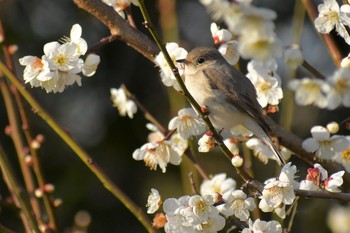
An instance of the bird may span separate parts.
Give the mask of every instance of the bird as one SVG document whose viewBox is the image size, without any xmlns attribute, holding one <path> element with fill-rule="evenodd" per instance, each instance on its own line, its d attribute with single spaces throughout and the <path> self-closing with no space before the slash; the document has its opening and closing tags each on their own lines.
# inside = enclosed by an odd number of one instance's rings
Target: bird
<svg viewBox="0 0 350 233">
<path fill-rule="evenodd" d="M 242 125 L 265 143 L 275 155 L 277 161 L 281 166 L 286 164 L 272 140 L 270 135 L 271 129 L 265 119 L 260 105 L 257 100 L 256 90 L 253 84 L 245 75 L 228 63 L 217 49 L 210 47 L 198 47 L 193 49 L 187 54 L 186 58 L 177 60 L 177 62 L 184 65 L 184 71 L 183 80 L 186 88 L 199 105 L 207 108 L 209 112 L 209 118 L 216 129 L 225 129 L 229 130 L 238 125 Z"/>
</svg>

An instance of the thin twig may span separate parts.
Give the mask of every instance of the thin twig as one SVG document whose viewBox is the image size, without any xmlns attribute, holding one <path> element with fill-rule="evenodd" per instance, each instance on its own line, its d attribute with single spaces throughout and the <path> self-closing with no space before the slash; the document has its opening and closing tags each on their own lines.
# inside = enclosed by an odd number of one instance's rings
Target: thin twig
<svg viewBox="0 0 350 233">
<path fill-rule="evenodd" d="M 31 106 L 37 114 L 39 116 L 55 131 L 76 154 L 84 163 L 97 178 L 99 179 L 106 189 L 110 191 L 115 197 L 123 203 L 126 208 L 135 215 L 138 219 L 149 232 L 155 232 L 149 220 L 147 215 L 143 212 L 141 208 L 138 206 L 117 186 L 114 183 L 83 149 L 79 146 L 71 136 L 55 121 L 53 119 L 40 105 L 16 78 L 8 68 L 0 61 L 0 69 L 4 74 L 17 89 L 26 100 Z"/>
<path fill-rule="evenodd" d="M 19 182 L 18 182 L 14 172 L 8 161 L 4 151 L 2 145 L 0 145 L 0 165 L 2 169 L 7 176 L 8 180 L 15 195 L 20 204 L 20 207 L 23 212 L 30 226 L 32 232 L 36 233 L 40 233 L 39 227 L 35 217 L 33 214 L 32 209 L 27 199 L 24 195 L 23 191 L 21 190 Z"/>
<path fill-rule="evenodd" d="M 321 73 L 305 60 L 304 60 L 302 64 L 303 67 L 307 70 L 313 75 L 317 78 L 325 80 L 327 78 Z"/>
</svg>

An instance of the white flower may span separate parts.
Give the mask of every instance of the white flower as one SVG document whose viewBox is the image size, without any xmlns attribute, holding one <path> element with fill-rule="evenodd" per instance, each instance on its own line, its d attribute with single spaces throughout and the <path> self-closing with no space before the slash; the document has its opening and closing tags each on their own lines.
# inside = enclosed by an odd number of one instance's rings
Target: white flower
<svg viewBox="0 0 350 233">
<path fill-rule="evenodd" d="M 213 136 L 212 132 L 206 132 L 198 141 L 198 146 L 199 144 L 198 151 L 204 153 L 211 151 L 215 146 L 215 140 Z"/>
<path fill-rule="evenodd" d="M 295 100 L 298 105 L 303 105 L 301 106 L 310 105 L 314 105 L 321 108 L 325 108 L 328 104 L 327 98 L 326 95 L 330 91 L 330 87 L 329 84 L 322 80 L 318 79 L 302 78 L 304 79 L 299 80 L 295 79 L 295 80 L 290 81 L 288 85 L 291 90 L 295 91 Z"/>
<path fill-rule="evenodd" d="M 345 68 L 350 68 L 350 54 L 348 54 L 348 56 L 342 59 L 340 66 L 340 67 Z"/>
<path fill-rule="evenodd" d="M 298 45 L 292 45 L 291 47 L 287 48 L 284 52 L 284 61 L 287 67 L 292 68 L 290 69 L 295 69 L 299 66 L 304 62 L 304 59 L 303 54 Z"/>
<path fill-rule="evenodd" d="M 80 25 L 78 24 L 74 24 L 71 29 L 70 34 L 70 39 L 68 42 L 74 43 L 77 47 L 76 52 L 78 56 L 83 55 L 85 54 L 88 48 L 87 43 L 83 38 L 81 38 L 82 33 L 82 29 Z"/>
<path fill-rule="evenodd" d="M 225 29 L 219 29 L 219 28 L 216 23 L 211 23 L 210 28 L 210 32 L 211 30 L 212 37 L 214 41 L 214 44 L 220 44 L 218 45 L 224 44 L 231 40 L 232 38 L 232 34 L 229 30 Z"/>
<path fill-rule="evenodd" d="M 335 173 L 330 177 L 328 179 L 328 172 L 321 165 L 316 163 L 315 165 L 314 163 L 314 168 L 309 168 L 307 171 L 308 173 L 306 177 L 306 180 L 303 180 L 300 185 L 300 189 L 306 190 L 317 191 L 324 189 L 330 192 L 340 192 L 339 188 L 343 183 L 343 181 L 342 176 L 343 176 L 345 172 L 344 171 L 340 171 L 336 173 Z"/>
<path fill-rule="evenodd" d="M 346 4 L 342 5 L 340 8 L 336 0 L 324 0 L 324 4 L 320 4 L 318 7 L 319 13 L 318 17 L 315 19 L 314 23 L 317 30 L 321 33 L 329 33 L 334 27 L 341 37 L 345 39 L 346 43 L 350 44 L 350 37 L 345 26 L 350 26 L 350 19 L 349 15 L 350 11 L 350 6 Z"/>
<path fill-rule="evenodd" d="M 223 196 L 225 203 L 224 205 L 220 206 L 220 212 L 226 216 L 227 217 L 234 215 L 234 216 L 238 218 L 242 221 L 246 221 L 249 217 L 250 215 L 249 211 L 255 210 L 256 206 L 254 200 L 252 197 L 247 197 L 247 196 L 243 191 L 239 190 L 235 190 L 235 191 L 227 193 Z"/>
<path fill-rule="evenodd" d="M 246 33 L 239 37 L 238 42 L 239 45 L 238 50 L 241 56 L 246 59 L 252 59 L 260 61 L 265 61 L 272 58 L 277 58 L 281 56 L 283 51 L 283 45 L 280 39 L 277 38 L 275 34 L 269 35 L 260 35 L 255 33 L 251 34 L 250 33 Z"/>
<path fill-rule="evenodd" d="M 164 174 L 166 171 L 167 164 L 170 163 L 174 165 L 180 165 L 182 158 L 173 147 L 173 143 L 170 141 L 162 140 L 162 141 L 146 143 L 141 148 L 134 151 L 132 156 L 136 160 L 144 160 L 146 166 L 150 167 L 151 170 L 156 170 L 158 165 L 161 169 Z"/>
<path fill-rule="evenodd" d="M 341 192 L 341 190 L 337 187 L 340 187 L 343 183 L 343 178 L 342 178 L 345 173 L 345 171 L 340 171 L 336 173 L 335 173 L 325 181 L 325 189 L 330 192 Z"/>
<path fill-rule="evenodd" d="M 275 211 L 277 215 L 281 217 L 281 218 L 285 218 L 285 205 L 291 205 L 295 198 L 294 189 L 297 185 L 294 180 L 294 176 L 296 171 L 296 167 L 291 165 L 291 163 L 287 163 L 283 168 L 279 177 L 277 178 L 272 178 L 266 181 L 259 205 L 259 208 L 264 212 L 268 212 Z"/>
<path fill-rule="evenodd" d="M 85 76 L 89 77 L 95 74 L 97 68 L 100 62 L 100 57 L 98 55 L 94 54 L 89 54 L 86 58 L 84 64 L 82 68 L 82 72 Z"/>
<path fill-rule="evenodd" d="M 334 135 L 330 138 L 330 133 L 327 129 L 322 126 L 314 126 L 311 130 L 312 138 L 307 138 L 307 139 L 303 141 L 302 146 L 307 152 L 315 152 L 318 157 L 322 159 L 331 159 L 337 152 L 341 152 L 346 149 L 349 145 L 349 141 L 346 137 L 339 135 Z"/>
<path fill-rule="evenodd" d="M 209 216 L 212 215 L 217 215 L 219 212 L 217 208 L 213 206 L 214 202 L 214 199 L 212 195 L 198 196 L 200 195 L 195 195 L 189 198 L 189 205 L 192 209 L 193 212 L 201 222 L 207 221 Z"/>
<path fill-rule="evenodd" d="M 162 81 L 163 82 L 165 86 L 173 86 L 176 90 L 180 90 L 180 88 L 173 73 L 164 56 L 162 52 L 160 52 L 156 57 L 154 61 L 157 66 L 160 67 L 160 73 Z M 176 66 L 177 65 L 176 60 L 180 59 L 184 59 L 187 55 L 187 51 L 183 48 L 179 47 L 177 43 L 173 42 L 171 43 L 167 43 L 166 45 L 166 49 L 175 65 Z M 183 73 L 183 69 L 179 69 L 180 75 Z"/>
<path fill-rule="evenodd" d="M 226 222 L 224 217 L 218 214 L 209 216 L 208 217 L 207 221 L 203 222 L 201 225 L 197 225 L 196 228 L 200 233 L 215 233 L 221 230 L 225 227 Z"/>
<path fill-rule="evenodd" d="M 249 228 L 246 228 L 242 230 L 242 233 L 263 233 L 261 232 L 268 233 L 282 233 L 282 227 L 278 222 L 273 220 L 268 222 L 262 221 L 260 219 L 256 219 L 254 223 L 253 222 L 250 218 L 249 221 Z"/>
<path fill-rule="evenodd" d="M 255 61 L 250 61 L 247 66 L 248 72 L 247 76 L 254 85 L 256 89 L 257 93 L 257 98 L 259 103 L 262 107 L 266 107 L 268 104 L 273 105 L 278 105 L 279 100 L 283 98 L 283 94 L 282 89 L 280 83 L 280 77 L 276 74 L 277 65 L 271 69 L 272 64 L 275 64 L 275 62 L 270 63 L 270 67 L 266 67 L 263 63 Z"/>
<path fill-rule="evenodd" d="M 223 195 L 228 192 L 235 190 L 236 186 L 236 182 L 235 180 L 231 178 L 227 178 L 227 176 L 225 173 L 221 173 L 212 177 L 208 180 L 204 180 L 201 185 L 200 188 L 200 192 L 202 196 L 209 195 L 211 195 L 216 196 L 217 194 L 222 195 Z"/>
<path fill-rule="evenodd" d="M 350 107 L 350 68 L 339 68 L 331 77 L 327 79 L 327 82 L 331 85 L 331 89 L 328 95 L 328 104 L 327 108 L 331 110 L 335 110 L 338 106 L 342 105 L 346 107 Z"/>
<path fill-rule="evenodd" d="M 184 108 L 186 109 L 182 109 L 178 112 L 178 116 L 171 119 L 168 126 L 169 130 L 173 130 L 176 129 L 180 136 L 184 138 L 184 139 L 188 139 L 191 136 L 202 134 L 206 129 L 207 128 L 205 124 L 201 118 L 199 118 L 195 111 L 191 108 Z"/>
<path fill-rule="evenodd" d="M 218 49 L 218 50 L 223 56 L 230 65 L 234 65 L 238 62 L 239 58 L 238 47 L 238 42 L 234 40 L 232 40 L 225 43 L 223 43 Z"/>
<path fill-rule="evenodd" d="M 188 140 L 183 139 L 178 133 L 174 133 L 171 137 L 170 140 L 173 144 L 174 145 L 173 148 L 179 155 L 183 155 L 188 146 Z"/>
<path fill-rule="evenodd" d="M 347 172 L 350 172 L 350 147 L 349 147 L 344 150 L 340 152 L 336 153 L 335 157 L 333 159 L 337 162 L 343 165 L 343 166 Z M 347 138 L 350 142 L 350 137 L 348 137 Z"/>
<path fill-rule="evenodd" d="M 134 115 L 137 111 L 137 107 L 135 103 L 132 100 L 128 99 L 123 89 L 121 88 L 117 89 L 115 88 L 111 88 L 110 90 L 112 102 L 114 107 L 117 107 L 118 110 L 120 115 L 123 116 L 129 115 L 128 116 L 129 118 L 133 118 L 133 113 Z"/>
<path fill-rule="evenodd" d="M 66 87 L 76 83 L 81 87 L 81 76 L 77 74 L 81 72 L 86 76 L 91 76 L 94 74 L 99 63 L 99 56 L 93 55 L 88 56 L 86 60 L 86 65 L 80 56 L 86 53 L 87 49 L 86 41 L 81 36 L 82 30 L 79 24 L 74 24 L 71 30 L 70 38 L 66 37 L 61 40 L 66 43 L 61 44 L 55 41 L 45 44 L 43 50 L 44 50 L 44 54 L 41 59 L 33 56 L 26 56 L 20 59 L 19 60 L 20 64 L 26 66 L 24 73 L 24 79 L 26 83 L 30 83 L 32 87 L 40 87 L 45 89 L 47 93 L 52 92 L 63 92 Z"/>
<path fill-rule="evenodd" d="M 159 194 L 158 190 L 152 188 L 151 191 L 150 195 L 149 193 L 147 204 L 146 207 L 148 207 L 147 212 L 149 214 L 151 214 L 155 213 L 158 209 L 161 203 L 161 198 Z"/>
</svg>

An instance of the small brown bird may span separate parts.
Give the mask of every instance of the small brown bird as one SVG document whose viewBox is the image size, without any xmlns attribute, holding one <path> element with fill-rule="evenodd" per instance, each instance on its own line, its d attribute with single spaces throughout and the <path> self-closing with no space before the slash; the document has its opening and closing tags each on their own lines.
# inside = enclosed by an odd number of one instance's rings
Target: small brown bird
<svg viewBox="0 0 350 233">
<path fill-rule="evenodd" d="M 198 47 L 189 52 L 186 58 L 176 62 L 185 64 L 184 82 L 188 90 L 199 105 L 208 107 L 210 120 L 216 128 L 229 130 L 235 126 L 240 124 L 252 132 L 266 144 L 274 153 L 279 164 L 284 166 L 285 162 L 276 148 L 269 135 L 271 129 L 264 119 L 261 107 L 257 100 L 256 91 L 254 86 L 248 78 L 229 64 L 216 48 Z"/>
</svg>

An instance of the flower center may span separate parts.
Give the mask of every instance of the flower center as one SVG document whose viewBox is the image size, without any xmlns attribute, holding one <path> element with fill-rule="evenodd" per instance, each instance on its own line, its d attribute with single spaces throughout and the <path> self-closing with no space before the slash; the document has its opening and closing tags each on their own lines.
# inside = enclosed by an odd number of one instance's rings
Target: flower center
<svg viewBox="0 0 350 233">
<path fill-rule="evenodd" d="M 335 86 L 337 90 L 337 91 L 341 92 L 345 92 L 349 87 L 348 88 L 348 84 L 345 77 L 343 77 L 341 78 L 336 81 L 336 85 Z"/>
<path fill-rule="evenodd" d="M 58 66 L 62 66 L 66 65 L 68 60 L 67 57 L 62 54 L 60 54 L 56 56 L 54 60 L 55 62 Z"/>
<path fill-rule="evenodd" d="M 334 22 L 338 22 L 339 20 L 339 16 L 337 12 L 335 11 L 330 11 L 326 16 L 328 17 L 330 21 Z"/>
<path fill-rule="evenodd" d="M 37 58 L 36 59 L 32 66 L 34 69 L 42 69 L 44 65 L 43 64 L 41 59 Z"/>
<path fill-rule="evenodd" d="M 346 149 L 341 153 L 342 158 L 348 162 L 350 162 L 350 147 Z"/>
<path fill-rule="evenodd" d="M 271 89 L 271 84 L 269 82 L 265 81 L 263 82 L 259 85 L 259 89 L 263 92 L 265 92 Z"/>
</svg>

